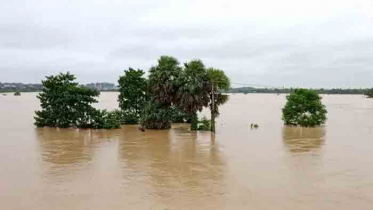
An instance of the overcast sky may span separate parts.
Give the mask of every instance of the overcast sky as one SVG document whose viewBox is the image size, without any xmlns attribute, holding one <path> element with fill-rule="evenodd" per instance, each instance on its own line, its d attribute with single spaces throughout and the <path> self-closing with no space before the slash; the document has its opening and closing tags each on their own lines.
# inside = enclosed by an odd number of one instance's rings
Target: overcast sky
<svg viewBox="0 0 373 210">
<path fill-rule="evenodd" d="M 231 0 L 227 1 L 215 0 L 72 0 L 57 1 L 53 0 L 0 0 L 0 82 L 40 82 L 45 76 L 67 70 L 75 74 L 81 83 L 96 82 L 117 82 L 118 78 L 127 67 L 140 68 L 147 71 L 151 65 L 155 65 L 160 55 L 171 55 L 177 57 L 181 63 L 197 58 L 202 59 L 207 66 L 225 70 L 232 82 L 273 86 L 324 87 L 373 87 L 373 0 L 367 0 Z"/>
</svg>

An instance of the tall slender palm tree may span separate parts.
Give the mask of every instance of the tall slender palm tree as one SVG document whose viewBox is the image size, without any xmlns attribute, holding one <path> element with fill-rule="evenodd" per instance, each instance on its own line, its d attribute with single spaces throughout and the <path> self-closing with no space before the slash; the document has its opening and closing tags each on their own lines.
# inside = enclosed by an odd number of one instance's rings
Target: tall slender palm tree
<svg viewBox="0 0 373 210">
<path fill-rule="evenodd" d="M 218 112 L 218 105 L 220 105 L 216 102 L 224 100 L 222 95 L 221 92 L 223 90 L 229 90 L 230 88 L 230 82 L 229 78 L 225 75 L 224 71 L 223 71 L 219 69 L 209 68 L 207 71 L 207 77 L 209 84 L 211 87 L 210 98 L 211 102 L 210 106 L 211 114 L 211 131 L 215 133 L 215 117 L 217 116 Z"/>
</svg>

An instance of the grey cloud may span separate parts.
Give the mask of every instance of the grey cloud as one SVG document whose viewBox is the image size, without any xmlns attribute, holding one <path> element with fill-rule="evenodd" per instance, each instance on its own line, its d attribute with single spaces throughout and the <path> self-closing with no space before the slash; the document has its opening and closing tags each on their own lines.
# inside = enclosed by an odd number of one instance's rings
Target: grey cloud
<svg viewBox="0 0 373 210">
<path fill-rule="evenodd" d="M 200 57 L 209 66 L 224 69 L 233 82 L 274 86 L 338 87 L 369 87 L 373 85 L 369 78 L 373 78 L 373 19 L 366 7 L 356 8 L 338 1 L 324 5 L 329 9 L 337 7 L 332 15 L 329 10 L 325 9 L 318 13 L 320 7 L 319 3 L 310 4 L 310 8 L 303 8 L 304 16 L 293 8 L 278 8 L 284 11 L 274 14 L 277 10 L 273 8 L 268 12 L 264 6 L 244 1 L 233 0 L 228 5 L 222 1 L 193 2 L 181 0 L 176 2 L 163 0 L 155 1 L 148 0 L 138 1 L 88 1 L 84 0 L 62 1 L 31 0 L 22 2 L 4 0 L 4 6 L 0 8 L 0 81 L 39 82 L 46 75 L 68 70 L 76 74 L 80 82 L 106 81 L 115 83 L 122 71 L 130 66 L 147 70 L 162 55 L 173 55 L 183 62 Z M 370 1 L 358 0 L 363 5 L 371 5 Z M 285 15 L 284 19 L 275 15 Z"/>
</svg>

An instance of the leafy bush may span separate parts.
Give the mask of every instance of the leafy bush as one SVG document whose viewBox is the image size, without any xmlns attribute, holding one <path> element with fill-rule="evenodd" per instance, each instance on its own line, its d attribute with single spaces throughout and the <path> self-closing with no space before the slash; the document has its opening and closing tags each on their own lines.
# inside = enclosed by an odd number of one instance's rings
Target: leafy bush
<svg viewBox="0 0 373 210">
<path fill-rule="evenodd" d="M 120 121 L 118 118 L 117 112 L 113 111 L 101 110 L 95 110 L 94 114 L 92 115 L 92 119 L 90 127 L 97 129 L 115 129 L 120 128 Z"/>
<path fill-rule="evenodd" d="M 210 131 L 211 129 L 211 120 L 209 120 L 205 117 L 204 116 L 200 122 L 199 120 L 200 125 L 198 126 L 198 130 L 206 131 Z"/>
<path fill-rule="evenodd" d="M 191 115 L 186 112 L 181 111 L 181 110 L 174 106 L 171 106 L 170 110 L 171 116 L 171 122 L 174 123 L 190 123 L 191 121 Z"/>
<path fill-rule="evenodd" d="M 159 104 L 151 102 L 147 104 L 141 117 L 141 125 L 145 127 L 147 129 L 167 129 L 171 128 L 171 117 L 172 119 L 171 111 L 169 106 L 162 106 L 162 104 Z"/>
<path fill-rule="evenodd" d="M 20 96 L 22 94 L 18 91 L 14 93 L 14 96 Z"/>
<path fill-rule="evenodd" d="M 116 119 L 120 122 L 121 125 L 128 124 L 138 124 L 139 120 L 137 115 L 136 114 L 132 112 L 128 112 L 120 110 L 113 110 L 115 111 L 111 111 L 115 114 Z"/>
<path fill-rule="evenodd" d="M 326 115 L 327 111 L 321 101 L 321 97 L 313 90 L 301 89 L 296 89 L 293 93 L 287 96 L 287 102 L 283 110 L 283 114 L 282 118 L 286 125 L 291 125 L 307 127 L 311 127 L 321 125 L 325 123 L 326 119 Z"/>
</svg>

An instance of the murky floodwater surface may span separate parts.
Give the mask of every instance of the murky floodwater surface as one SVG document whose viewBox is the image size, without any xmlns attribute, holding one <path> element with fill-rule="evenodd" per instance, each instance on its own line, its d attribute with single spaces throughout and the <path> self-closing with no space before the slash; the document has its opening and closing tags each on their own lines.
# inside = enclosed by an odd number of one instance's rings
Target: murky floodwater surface
<svg viewBox="0 0 373 210">
<path fill-rule="evenodd" d="M 30 209 L 48 210 L 53 209 L 73 209 L 86 210 L 103 209 L 120 210 L 124 209 L 183 210 L 225 209 L 230 210 L 251 209 L 328 210 L 373 209 L 373 101 L 360 96 L 325 95 L 323 99 L 329 112 L 327 126 L 316 128 L 298 128 L 282 126 L 281 109 L 285 103 L 285 95 L 264 94 L 232 95 L 229 102 L 221 108 L 221 114 L 217 121 L 217 135 L 206 132 L 191 132 L 188 125 L 175 124 L 171 130 L 165 131 L 148 130 L 144 132 L 139 131 L 136 126 L 125 126 L 121 129 L 113 130 L 91 130 L 36 128 L 33 125 L 34 110 L 40 109 L 35 93 L 26 93 L 19 97 L 9 96 L 0 96 L 0 208 L 13 210 Z M 117 93 L 103 93 L 97 106 L 101 108 L 113 109 L 117 107 Z M 259 129 L 253 130 L 248 126 L 252 123 L 259 123 Z"/>
</svg>

